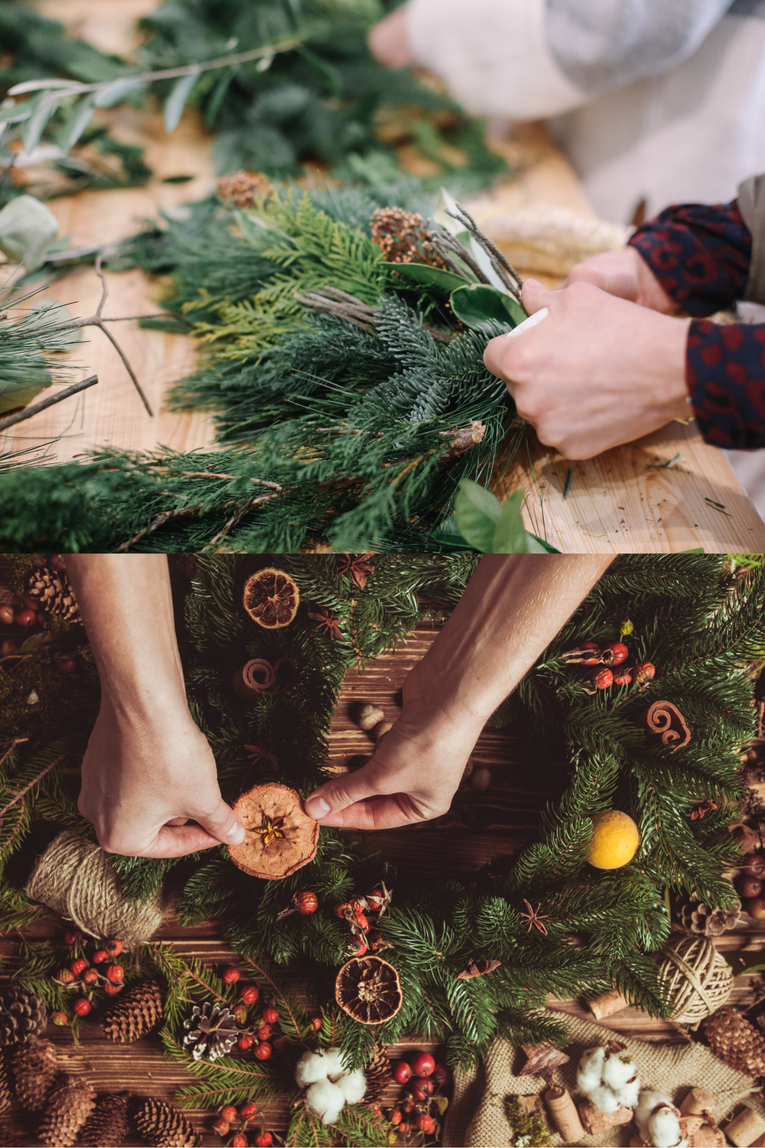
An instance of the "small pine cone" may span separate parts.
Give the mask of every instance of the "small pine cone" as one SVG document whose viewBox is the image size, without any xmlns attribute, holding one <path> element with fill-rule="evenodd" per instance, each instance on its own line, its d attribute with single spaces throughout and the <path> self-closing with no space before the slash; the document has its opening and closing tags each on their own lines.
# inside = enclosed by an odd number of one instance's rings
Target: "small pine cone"
<svg viewBox="0 0 765 1148">
<path fill-rule="evenodd" d="M 161 985 L 155 979 L 138 983 L 118 998 L 109 1009 L 104 1022 L 104 1031 L 106 1036 L 116 1043 L 131 1043 L 148 1034 L 163 1018 L 163 997 Z"/>
<path fill-rule="evenodd" d="M 12 1102 L 13 1092 L 11 1082 L 11 1078 L 8 1054 L 4 1049 L 0 1049 L 0 1113 L 6 1112 Z"/>
<path fill-rule="evenodd" d="M 719 1010 L 704 1021 L 704 1031 L 710 1047 L 715 1054 L 736 1070 L 756 1078 L 765 1075 L 765 1039 L 760 1030 L 748 1021 L 740 1012 L 733 1008 L 727 1007 Z"/>
<path fill-rule="evenodd" d="M 390 1058 L 386 1049 L 382 1048 L 378 1051 L 364 1070 L 364 1074 L 367 1082 L 367 1088 L 363 1100 L 367 1104 L 375 1103 L 380 1100 L 391 1082 Z"/>
<path fill-rule="evenodd" d="M 41 997 L 27 991 L 19 982 L 13 982 L 0 991 L 0 1047 L 27 1042 L 35 1038 L 47 1026 L 47 1013 Z"/>
<path fill-rule="evenodd" d="M 121 1145 L 128 1138 L 132 1127 L 130 1117 L 131 1097 L 126 1093 L 109 1094 L 99 1098 L 95 1109 L 88 1118 L 79 1135 L 78 1144 L 86 1148 L 102 1148 L 106 1145 Z"/>
<path fill-rule="evenodd" d="M 165 1102 L 152 1098 L 137 1103 L 133 1111 L 133 1122 L 140 1136 L 153 1148 L 198 1148 L 201 1142 L 201 1137 L 179 1109 Z"/>
<path fill-rule="evenodd" d="M 65 571 L 57 571 L 47 567 L 34 569 L 29 579 L 27 591 L 30 596 L 39 599 L 41 610 L 62 619 L 77 621 L 81 618 L 70 582 Z"/>
<path fill-rule="evenodd" d="M 50 1041 L 39 1039 L 29 1044 L 20 1046 L 13 1051 L 11 1061 L 17 1098 L 26 1110 L 35 1111 L 42 1108 L 59 1074 L 55 1047 Z"/>
<path fill-rule="evenodd" d="M 39 1142 L 49 1148 L 71 1148 L 77 1139 L 80 1130 L 94 1109 L 96 1101 L 96 1093 L 89 1083 L 74 1075 L 63 1074 L 52 1090 L 45 1105 L 45 1111 L 37 1133 Z"/>
<path fill-rule="evenodd" d="M 275 187 L 264 173 L 241 170 L 233 174 L 220 177 L 217 182 L 217 197 L 223 201 L 231 203 L 239 208 L 258 207 L 266 203 L 274 193 Z"/>
<path fill-rule="evenodd" d="M 695 896 L 691 896 L 689 900 L 681 902 L 678 906 L 678 917 L 683 928 L 690 933 L 702 935 L 709 937 L 718 936 L 735 927 L 739 919 L 741 908 L 741 901 L 736 901 L 735 905 L 727 909 L 714 909 L 698 900 Z"/>
</svg>

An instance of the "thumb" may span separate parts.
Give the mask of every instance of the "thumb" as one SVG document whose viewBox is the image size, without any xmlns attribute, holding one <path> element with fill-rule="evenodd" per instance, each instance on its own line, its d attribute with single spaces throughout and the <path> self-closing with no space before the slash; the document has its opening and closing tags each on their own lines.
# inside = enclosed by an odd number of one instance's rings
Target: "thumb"
<svg viewBox="0 0 765 1148">
<path fill-rule="evenodd" d="M 306 799 L 305 808 L 308 815 L 318 820 L 340 811 L 358 802 L 380 794 L 380 787 L 375 781 L 377 771 L 373 767 L 373 761 L 372 760 L 360 769 L 328 783 L 316 790 Z"/>
<path fill-rule="evenodd" d="M 221 800 L 219 806 L 213 813 L 195 816 L 195 820 L 213 837 L 222 843 L 236 845 L 245 840 L 246 830 L 230 806 Z"/>
<path fill-rule="evenodd" d="M 545 307 L 550 307 L 551 301 L 556 300 L 561 292 L 547 290 L 536 279 L 528 279 L 524 282 L 522 293 L 523 303 L 530 316 Z"/>
</svg>

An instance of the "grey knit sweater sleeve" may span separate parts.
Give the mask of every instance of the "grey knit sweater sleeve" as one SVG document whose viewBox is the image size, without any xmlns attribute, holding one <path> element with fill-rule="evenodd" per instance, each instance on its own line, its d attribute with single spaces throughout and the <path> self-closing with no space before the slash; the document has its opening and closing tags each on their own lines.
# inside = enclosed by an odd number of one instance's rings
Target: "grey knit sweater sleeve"
<svg viewBox="0 0 765 1148">
<path fill-rule="evenodd" d="M 594 96 L 612 88 L 670 70 L 691 55 L 725 14 L 741 4 L 740 0 L 667 0 L 546 0 L 546 35 L 548 46 L 561 70 L 574 85 Z M 757 5 L 757 0 L 747 0 L 748 6 Z"/>
</svg>

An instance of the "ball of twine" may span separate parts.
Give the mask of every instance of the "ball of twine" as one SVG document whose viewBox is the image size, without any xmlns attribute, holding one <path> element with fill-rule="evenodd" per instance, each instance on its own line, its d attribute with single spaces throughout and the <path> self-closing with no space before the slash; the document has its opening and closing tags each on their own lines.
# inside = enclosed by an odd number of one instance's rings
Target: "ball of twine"
<svg viewBox="0 0 765 1148">
<path fill-rule="evenodd" d="M 147 904 L 139 904 L 124 897 L 111 857 L 96 845 L 67 830 L 57 836 L 38 860 L 24 887 L 29 897 L 45 904 L 61 916 L 71 921 L 83 932 L 97 938 L 118 938 L 127 952 L 148 941 L 163 919 L 166 904 L 160 890 Z"/>
<path fill-rule="evenodd" d="M 678 939 L 667 945 L 660 954 L 659 975 L 661 986 L 672 1007 L 671 1019 L 678 1023 L 687 1024 L 694 1028 L 726 1002 L 732 993 L 734 972 L 709 939 L 699 936 Z"/>
</svg>

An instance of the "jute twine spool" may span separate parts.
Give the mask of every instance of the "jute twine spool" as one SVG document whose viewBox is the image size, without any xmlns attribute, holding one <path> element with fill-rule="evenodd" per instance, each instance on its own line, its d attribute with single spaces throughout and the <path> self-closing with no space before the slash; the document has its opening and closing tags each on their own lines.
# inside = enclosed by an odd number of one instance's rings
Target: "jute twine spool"
<svg viewBox="0 0 765 1148">
<path fill-rule="evenodd" d="M 110 857 L 96 845 L 67 830 L 58 835 L 38 860 L 24 887 L 29 897 L 45 904 L 61 916 L 71 921 L 83 932 L 97 938 L 118 938 L 127 952 L 148 941 L 163 919 L 165 906 L 161 890 L 146 904 L 139 905 L 123 896 L 119 880 Z"/>
<path fill-rule="evenodd" d="M 732 969 L 707 938 L 700 936 L 680 939 L 672 942 L 662 950 L 659 968 L 659 975 L 662 987 L 672 1006 L 672 1020 L 695 1028 L 706 1018 L 723 1005 L 731 995 L 733 986 L 733 976 Z"/>
</svg>

